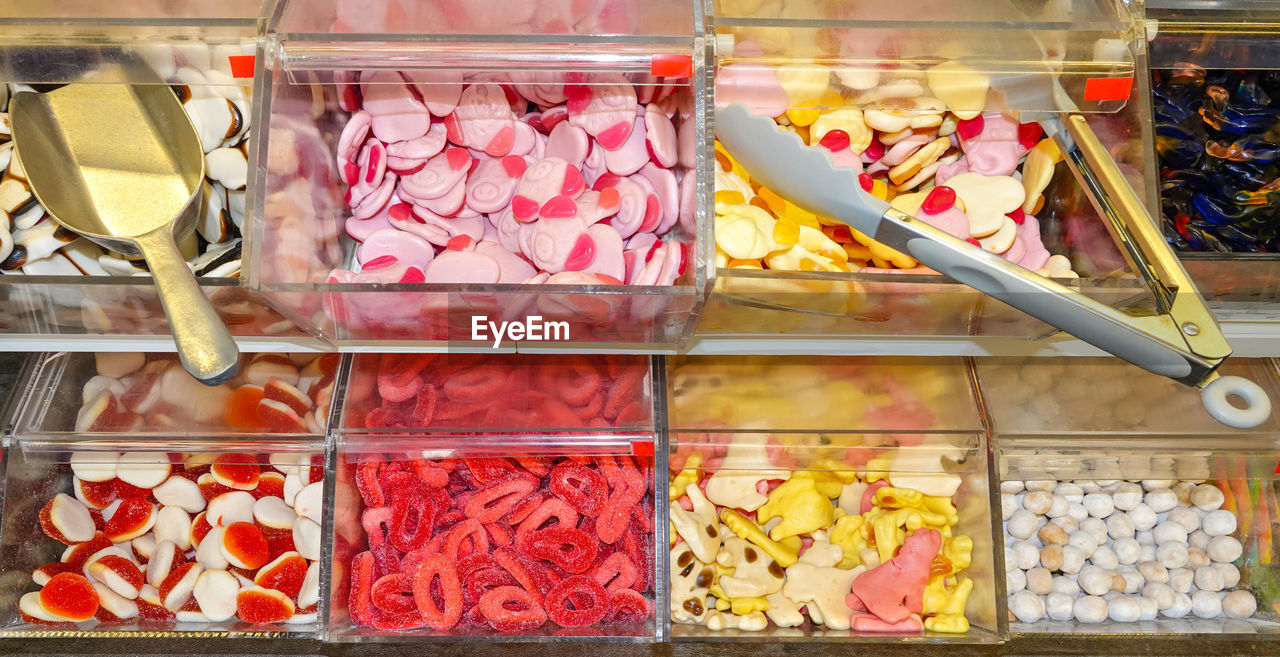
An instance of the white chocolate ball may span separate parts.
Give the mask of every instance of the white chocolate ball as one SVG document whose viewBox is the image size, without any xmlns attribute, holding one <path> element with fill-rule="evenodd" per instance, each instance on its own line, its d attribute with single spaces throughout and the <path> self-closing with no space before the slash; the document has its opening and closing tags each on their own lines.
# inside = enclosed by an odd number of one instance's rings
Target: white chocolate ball
<svg viewBox="0 0 1280 657">
<path fill-rule="evenodd" d="M 1174 604 L 1167 609 L 1161 611 L 1165 617 L 1172 618 L 1182 618 L 1191 612 L 1192 606 L 1192 601 L 1190 596 L 1185 592 L 1181 592 L 1175 591 Z"/>
<path fill-rule="evenodd" d="M 1159 514 L 1171 511 L 1178 506 L 1178 500 L 1176 494 L 1171 490 L 1167 488 L 1163 488 L 1148 491 L 1143 499 L 1143 503 L 1147 504 L 1152 510 Z"/>
<path fill-rule="evenodd" d="M 1124 580 L 1124 588 L 1123 592 L 1126 594 L 1136 594 L 1140 592 L 1146 583 L 1144 576 L 1135 567 L 1122 567 L 1115 572 Z"/>
<path fill-rule="evenodd" d="M 1191 595 L 1192 605 L 1192 612 L 1198 617 L 1204 619 L 1210 619 L 1218 617 L 1222 614 L 1222 608 L 1220 596 L 1215 592 L 1200 590 Z"/>
<path fill-rule="evenodd" d="M 1084 496 L 1083 503 L 1090 516 L 1096 518 L 1105 518 L 1111 515 L 1115 511 L 1114 501 L 1110 495 L 1103 493 L 1091 493 Z"/>
<path fill-rule="evenodd" d="M 1040 518 L 1034 514 L 1024 509 L 1018 509 L 1011 515 L 1006 524 L 1006 531 L 1008 535 L 1021 540 L 1027 540 L 1036 533 L 1042 523 Z"/>
<path fill-rule="evenodd" d="M 1144 531 L 1135 531 L 1134 538 L 1142 545 L 1152 545 L 1156 544 L 1153 532 L 1149 529 Z"/>
<path fill-rule="evenodd" d="M 1221 599 L 1221 610 L 1229 617 L 1235 619 L 1244 619 L 1252 617 L 1257 609 L 1257 604 L 1256 600 L 1251 592 L 1244 590 L 1240 590 L 1229 593 Z"/>
<path fill-rule="evenodd" d="M 1112 589 L 1113 573 L 1093 565 L 1087 565 L 1082 568 L 1077 578 L 1077 582 L 1082 590 L 1089 595 L 1101 596 Z"/>
<path fill-rule="evenodd" d="M 1152 529 L 1156 524 L 1157 520 L 1156 513 L 1148 506 L 1144 503 L 1139 503 L 1127 512 L 1133 522 L 1136 531 L 1144 531 Z"/>
<path fill-rule="evenodd" d="M 1139 485 L 1127 482 L 1123 482 L 1114 486 L 1111 493 L 1113 503 L 1115 508 L 1124 511 L 1128 511 L 1135 508 L 1138 504 L 1142 503 L 1143 493 L 1142 489 Z"/>
<path fill-rule="evenodd" d="M 1109 536 L 1114 539 L 1130 538 L 1134 536 L 1135 532 L 1132 520 L 1127 514 L 1114 514 L 1106 519 L 1106 525 Z"/>
<path fill-rule="evenodd" d="M 1070 595 L 1058 592 L 1053 592 L 1045 597 L 1045 607 L 1048 617 L 1053 620 L 1062 621 L 1071 620 L 1074 612 L 1074 598 Z"/>
<path fill-rule="evenodd" d="M 1188 562 L 1188 549 L 1185 543 L 1171 543 L 1160 544 L 1156 550 L 1156 560 L 1167 568 L 1179 568 L 1185 566 Z"/>
<path fill-rule="evenodd" d="M 1053 498 L 1052 493 L 1044 491 L 1033 491 L 1024 495 L 1022 499 L 1022 508 L 1037 515 L 1043 515 L 1047 513 L 1052 506 Z"/>
<path fill-rule="evenodd" d="M 1156 543 L 1159 544 L 1169 542 L 1174 542 L 1187 543 L 1188 533 L 1185 527 L 1178 523 L 1166 520 L 1167 521 L 1158 524 L 1153 530 L 1153 535 Z"/>
<path fill-rule="evenodd" d="M 1110 619 L 1116 622 L 1130 622 L 1137 621 L 1141 614 L 1141 608 L 1135 596 L 1119 596 L 1110 601 L 1108 607 L 1108 615 Z"/>
<path fill-rule="evenodd" d="M 1230 563 L 1239 559 L 1243 553 L 1243 549 L 1239 540 L 1230 536 L 1216 536 L 1210 540 L 1208 547 L 1206 551 L 1212 561 L 1222 563 Z"/>
<path fill-rule="evenodd" d="M 1165 583 L 1169 582 L 1169 571 L 1166 567 L 1155 561 L 1145 561 L 1138 564 L 1137 569 L 1148 582 Z"/>
<path fill-rule="evenodd" d="M 1037 621 L 1044 617 L 1045 611 L 1044 601 L 1037 595 L 1026 590 L 1022 590 L 1009 597 L 1009 609 L 1019 621 L 1030 623 Z"/>
<path fill-rule="evenodd" d="M 1211 560 L 1205 551 L 1197 548 L 1188 548 L 1188 566 L 1194 569 L 1207 566 L 1211 563 Z"/>
<path fill-rule="evenodd" d="M 1224 589 L 1233 589 L 1239 584 L 1241 577 L 1239 569 L 1233 563 L 1217 563 L 1212 566 L 1218 568 L 1223 575 Z"/>
<path fill-rule="evenodd" d="M 1120 566 L 1117 556 L 1114 551 L 1110 546 L 1104 545 L 1100 545 L 1093 553 L 1090 558 L 1092 564 L 1107 570 L 1114 570 Z"/>
<path fill-rule="evenodd" d="M 1175 522 L 1182 526 L 1189 533 L 1194 532 L 1200 528 L 1201 520 L 1200 515 L 1190 508 L 1182 506 L 1178 506 L 1170 510 L 1165 522 Z"/>
<path fill-rule="evenodd" d="M 1064 558 L 1063 549 L 1062 545 L 1052 544 L 1046 546 L 1040 550 L 1039 557 L 1039 565 L 1050 571 L 1056 571 L 1062 569 Z"/>
<path fill-rule="evenodd" d="M 1001 504 L 1002 520 L 1007 521 L 1011 517 L 1018 507 L 1016 496 L 1010 493 L 1001 493 Z"/>
<path fill-rule="evenodd" d="M 1141 553 L 1140 555 L 1139 562 L 1144 561 L 1153 561 L 1157 560 L 1157 546 L 1153 543 L 1146 544 L 1140 544 Z"/>
<path fill-rule="evenodd" d="M 1068 532 L 1079 530 L 1079 521 L 1088 517 L 1083 510 L 1083 505 L 1077 504 L 1073 504 L 1069 509 L 1067 515 L 1053 520 L 1057 525 Z M 1080 518 L 1075 517 L 1073 509 L 1075 506 L 1080 508 L 1082 515 Z"/>
<path fill-rule="evenodd" d="M 1053 493 L 1064 498 L 1070 503 L 1078 503 L 1082 502 L 1084 495 L 1083 489 L 1077 484 L 1070 482 L 1060 482 L 1055 487 Z"/>
<path fill-rule="evenodd" d="M 1164 489 L 1168 489 L 1176 482 L 1171 479 L 1152 479 L 1150 480 L 1142 480 L 1140 483 L 1144 491 L 1150 492 Z"/>
<path fill-rule="evenodd" d="M 1072 597 L 1073 599 L 1079 595 L 1081 590 L 1075 578 L 1063 575 L 1058 575 L 1053 578 L 1053 584 L 1052 588 L 1053 592 L 1065 594 Z"/>
<path fill-rule="evenodd" d="M 1218 536 L 1224 536 L 1233 533 L 1237 527 L 1237 517 L 1229 511 L 1220 509 L 1206 514 L 1202 520 L 1202 527 L 1204 532 L 1211 537 Z"/>
<path fill-rule="evenodd" d="M 1144 596 L 1138 596 L 1137 600 L 1140 607 L 1140 613 L 1139 620 L 1144 621 L 1151 621 L 1156 619 L 1159 614 L 1159 607 L 1157 601 L 1151 598 Z"/>
<path fill-rule="evenodd" d="M 1177 593 L 1167 583 L 1159 582 L 1148 582 L 1142 591 L 1141 596 L 1152 600 L 1157 604 L 1157 608 L 1160 612 L 1170 608 L 1174 605 Z"/>
<path fill-rule="evenodd" d="M 1080 522 L 1079 531 L 1085 532 L 1092 536 L 1096 544 L 1102 544 L 1106 542 L 1107 538 L 1106 523 L 1101 519 L 1090 517 Z"/>
<path fill-rule="evenodd" d="M 1008 595 L 1024 590 L 1027 582 L 1025 572 L 1016 568 L 1012 569 L 1006 568 L 1006 586 Z"/>
<path fill-rule="evenodd" d="M 1072 482 L 1081 487 L 1081 489 L 1085 494 L 1101 492 L 1102 488 L 1096 481 L 1090 480 L 1076 480 Z"/>
<path fill-rule="evenodd" d="M 1098 540 L 1095 536 L 1083 530 L 1079 530 L 1069 535 L 1068 545 L 1079 548 L 1087 557 L 1091 556 L 1096 550 L 1098 546 L 1102 541 Z"/>
<path fill-rule="evenodd" d="M 1215 486 L 1207 484 L 1200 484 L 1191 492 L 1190 503 L 1197 508 L 1203 511 L 1213 511 L 1219 509 L 1225 501 L 1224 493 Z"/>
<path fill-rule="evenodd" d="M 1045 515 L 1050 518 L 1062 518 L 1068 516 L 1070 503 L 1063 497 L 1054 494 L 1052 501 L 1052 505 Z"/>
<path fill-rule="evenodd" d="M 1212 537 L 1211 537 L 1202 530 L 1195 530 L 1188 535 L 1188 546 L 1203 550 L 1207 550 L 1208 545 Z"/>
<path fill-rule="evenodd" d="M 1007 548 L 1006 553 L 1012 555 L 1014 567 L 1024 570 L 1034 568 L 1039 564 L 1040 556 L 1040 552 L 1034 545 L 1027 541 L 1015 541 Z"/>
<path fill-rule="evenodd" d="M 1000 489 L 1002 493 L 1016 494 L 1025 490 L 1025 484 L 1021 481 L 1003 480 L 1000 485 Z"/>
<path fill-rule="evenodd" d="M 1026 590 L 1039 595 L 1046 595 L 1052 592 L 1053 588 L 1053 577 L 1049 570 L 1038 567 L 1027 570 L 1025 574 L 1026 578 Z"/>
<path fill-rule="evenodd" d="M 1083 596 L 1075 600 L 1073 611 L 1076 620 L 1082 623 L 1095 624 L 1103 622 L 1108 617 L 1108 604 L 1106 600 L 1101 597 L 1095 596 Z"/>
<path fill-rule="evenodd" d="M 1135 538 L 1122 538 L 1115 541 L 1112 546 L 1115 553 L 1120 564 L 1124 565 L 1138 563 L 1142 551 L 1141 546 Z"/>
<path fill-rule="evenodd" d="M 1173 589 L 1177 592 L 1187 594 L 1192 590 L 1194 582 L 1194 571 L 1188 568 L 1176 568 L 1168 570 L 1168 582 Z"/>
<path fill-rule="evenodd" d="M 1195 586 L 1204 591 L 1219 592 L 1225 587 L 1223 573 L 1213 566 L 1204 566 L 1199 568 L 1195 569 L 1194 582 Z"/>
<path fill-rule="evenodd" d="M 1068 574 L 1078 574 L 1083 567 L 1087 557 L 1079 548 L 1072 546 L 1067 546 L 1063 548 L 1061 572 Z"/>
</svg>

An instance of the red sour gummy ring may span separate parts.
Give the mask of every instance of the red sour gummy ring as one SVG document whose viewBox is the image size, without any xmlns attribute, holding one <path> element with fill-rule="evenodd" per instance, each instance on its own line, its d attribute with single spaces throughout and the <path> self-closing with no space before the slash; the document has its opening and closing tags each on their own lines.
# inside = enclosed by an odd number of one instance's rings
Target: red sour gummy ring
<svg viewBox="0 0 1280 657">
<path fill-rule="evenodd" d="M 611 622 L 642 622 L 648 618 L 652 609 L 651 602 L 640 593 L 627 588 L 609 591 L 609 606 L 608 617 Z"/>
<path fill-rule="evenodd" d="M 550 474 L 549 489 L 557 497 L 563 500 L 576 510 L 586 516 L 591 517 L 598 515 L 604 503 L 607 490 L 605 481 L 597 472 L 577 463 L 566 461 L 556 466 Z"/>
<path fill-rule="evenodd" d="M 638 570 L 636 565 L 628 555 L 622 552 L 615 552 L 604 559 L 593 571 L 592 576 L 597 583 L 605 587 L 606 591 L 612 592 L 621 589 L 628 589 L 636 580 L 638 576 Z"/>
<path fill-rule="evenodd" d="M 428 625 L 439 632 L 451 629 L 457 625 L 461 617 L 463 604 L 461 586 L 452 560 L 440 555 L 433 555 L 422 558 L 413 580 L 413 593 L 419 612 Z M 438 579 L 443 605 L 438 608 L 432 593 L 432 586 Z"/>
<path fill-rule="evenodd" d="M 526 543 L 526 552 L 533 557 L 554 563 L 567 572 L 573 574 L 583 573 L 593 565 L 598 551 L 596 540 L 581 529 L 557 526 L 537 531 L 530 535 Z"/>
<path fill-rule="evenodd" d="M 414 460 L 410 464 L 413 471 L 424 484 L 431 488 L 445 488 L 448 484 L 448 472 L 444 469 L 436 466 L 432 462 L 424 460 Z"/>
<path fill-rule="evenodd" d="M 417 605 L 413 596 L 413 578 L 406 574 L 398 573 L 385 575 L 374 582 L 371 591 L 371 599 L 376 609 L 391 615 L 401 615 L 409 613 L 419 615 Z"/>
<path fill-rule="evenodd" d="M 545 501 L 522 521 L 517 530 L 516 542 L 518 546 L 522 545 L 527 541 L 530 534 L 539 529 L 551 518 L 555 516 L 559 527 L 577 527 L 579 519 L 579 514 L 563 500 L 554 498 Z"/>
<path fill-rule="evenodd" d="M 392 505 L 392 515 L 388 539 L 393 546 L 404 552 L 410 552 L 426 544 L 432 538 L 432 530 L 438 508 L 428 503 L 426 496 L 400 495 Z"/>
<path fill-rule="evenodd" d="M 489 549 L 488 535 L 482 524 L 474 519 L 467 519 L 454 526 L 444 543 L 443 556 L 452 564 L 456 562 L 464 541 L 470 540 L 470 553 L 486 553 Z"/>
<path fill-rule="evenodd" d="M 465 503 L 464 512 L 467 516 L 483 524 L 493 523 L 503 517 L 524 499 L 530 493 L 538 486 L 534 481 L 523 477 L 513 477 L 507 480 L 497 482 L 480 490 Z"/>
<path fill-rule="evenodd" d="M 569 356 L 536 368 L 535 382 L 536 388 L 554 395 L 558 395 L 569 406 L 582 406 L 588 403 L 600 388 L 601 378 L 594 366 L 584 358 L 577 356 Z"/>
<path fill-rule="evenodd" d="M 548 591 L 544 603 L 548 617 L 557 624 L 563 627 L 586 627 L 600 622 L 609 610 L 609 594 L 590 576 L 576 575 L 565 579 Z M 579 608 L 580 603 L 590 605 Z M 587 597 L 587 603 L 581 600 Z"/>
<path fill-rule="evenodd" d="M 510 462 L 502 458 L 472 458 L 463 460 L 477 486 L 485 486 L 507 477 L 515 468 Z"/>
<path fill-rule="evenodd" d="M 501 364 L 492 364 L 479 366 L 451 375 L 443 384 L 443 391 L 452 401 L 489 401 L 508 384 L 508 366 Z"/>
<path fill-rule="evenodd" d="M 371 590 L 374 579 L 374 559 L 372 554 L 368 552 L 362 552 L 353 559 L 351 570 L 351 586 L 349 600 L 349 612 L 354 623 L 358 625 L 368 625 L 372 620 L 374 608 L 371 595 Z"/>
<path fill-rule="evenodd" d="M 480 611 L 492 626 L 499 631 L 527 631 L 541 626 L 547 619 L 547 614 L 535 594 L 516 586 L 501 586 L 488 591 L 481 596 L 479 602 Z M 521 605 L 523 609 L 512 609 L 513 605 Z"/>
</svg>

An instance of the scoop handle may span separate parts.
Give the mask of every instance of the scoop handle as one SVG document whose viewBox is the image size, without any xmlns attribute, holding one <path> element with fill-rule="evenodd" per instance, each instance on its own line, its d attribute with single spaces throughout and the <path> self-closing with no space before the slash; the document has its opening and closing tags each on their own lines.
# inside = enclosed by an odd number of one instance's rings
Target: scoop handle
<svg viewBox="0 0 1280 657">
<path fill-rule="evenodd" d="M 227 382 L 237 373 L 239 362 L 239 350 L 225 324 L 201 289 L 174 242 L 170 228 L 166 226 L 139 237 L 136 242 L 151 271 L 154 282 L 169 322 L 180 359 L 188 373 L 205 385 L 214 386 Z"/>
</svg>

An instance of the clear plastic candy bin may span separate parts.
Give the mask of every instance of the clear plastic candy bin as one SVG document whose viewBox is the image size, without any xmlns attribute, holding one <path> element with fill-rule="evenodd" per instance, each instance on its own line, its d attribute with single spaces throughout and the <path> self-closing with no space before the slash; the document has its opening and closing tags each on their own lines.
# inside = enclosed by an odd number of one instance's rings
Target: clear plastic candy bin
<svg viewBox="0 0 1280 657">
<path fill-rule="evenodd" d="M 572 343 L 678 345 L 690 331 L 707 277 L 702 235 L 709 196 L 702 139 L 704 61 L 689 2 L 607 2 L 539 7 L 486 0 L 470 3 L 326 0 L 305 2 L 282 0 L 274 4 L 263 56 L 260 120 L 269 126 L 258 146 L 253 252 L 246 272 L 249 286 L 290 316 L 340 343 L 413 342 L 492 343 L 495 330 L 476 334 L 476 322 L 567 322 L 568 328 L 544 339 Z M 514 340 L 537 341 L 527 332 Z"/>
<path fill-rule="evenodd" d="M 1247 638 L 1279 632 L 1274 533 L 1277 420 L 1246 432 L 1218 426 L 1203 410 L 1197 394 L 1128 366 L 1095 359 L 1035 359 L 1031 363 L 983 360 L 978 363 L 977 373 L 994 426 L 999 459 L 1004 532 L 1004 567 L 1012 633 L 1178 636 L 1208 634 Z M 1279 398 L 1271 361 L 1233 360 L 1224 372 L 1251 378 L 1264 386 L 1274 403 Z"/>
<path fill-rule="evenodd" d="M 286 356 L 256 356 L 225 389 L 204 388 L 189 378 L 170 354 L 37 354 L 22 385 L 25 392 L 5 455 L 6 482 L 0 549 L 4 565 L 0 593 L 0 636 L 119 636 L 164 632 L 256 637 L 315 636 L 323 629 L 320 592 L 324 579 L 322 526 L 327 506 L 325 454 L 331 394 L 339 377 L 337 356 L 310 356 L 297 365 Z"/>
<path fill-rule="evenodd" d="M 381 641 L 481 639 L 654 641 L 663 625 L 655 616 L 665 608 L 665 589 L 654 546 L 661 541 L 662 501 L 654 496 L 656 474 L 654 387 L 650 358 L 641 357 L 409 355 L 357 356 L 347 395 L 336 463 L 329 638 L 338 641 Z"/>
<path fill-rule="evenodd" d="M 942 360 L 926 366 L 913 361 L 857 358 L 681 358 L 670 363 L 669 510 L 673 530 L 669 543 L 670 631 L 674 639 L 903 641 L 995 643 L 1006 631 L 996 575 L 988 447 L 962 360 Z"/>
<path fill-rule="evenodd" d="M 197 228 L 179 243 L 205 291 L 234 334 L 242 336 L 300 335 L 295 325 L 238 287 L 253 117 L 253 67 L 261 5 L 260 0 L 235 0 L 214 5 L 189 1 L 167 2 L 101 3 L 76 0 L 8 1 L 0 21 L 0 111 L 5 111 L 12 94 L 24 91 L 50 91 L 64 84 L 87 81 L 101 68 L 142 59 L 149 77 L 132 81 L 152 85 L 158 79 L 174 87 L 199 133 L 208 166 Z M 162 307 L 141 261 L 128 261 L 57 227 L 31 192 L 7 127 L 0 131 L 0 211 L 5 218 L 0 247 L 0 333 L 166 335 L 169 331 Z"/>
<path fill-rule="evenodd" d="M 1133 81 L 1144 56 L 1137 17 L 1124 3 L 1077 0 L 1049 3 L 1030 1 L 759 3 L 720 0 L 707 4 L 705 21 L 716 43 L 715 107 L 738 102 L 800 136 L 810 146 L 830 150 L 836 164 L 867 175 L 862 186 L 904 210 L 976 241 L 987 251 L 1054 277 L 1113 307 L 1145 302 L 1146 290 L 1127 270 L 1125 260 L 1072 172 L 1035 121 L 1073 109 L 1084 114 L 1138 193 L 1154 207 L 1155 181 L 1145 148 L 1149 127 L 1146 92 Z M 705 334 L 881 335 L 1038 337 L 1050 330 L 1042 323 L 937 274 L 830 219 L 817 216 L 754 179 L 722 145 L 716 145 L 716 277 L 699 332 Z M 947 184 L 956 194 L 931 197 L 933 187 Z"/>
</svg>

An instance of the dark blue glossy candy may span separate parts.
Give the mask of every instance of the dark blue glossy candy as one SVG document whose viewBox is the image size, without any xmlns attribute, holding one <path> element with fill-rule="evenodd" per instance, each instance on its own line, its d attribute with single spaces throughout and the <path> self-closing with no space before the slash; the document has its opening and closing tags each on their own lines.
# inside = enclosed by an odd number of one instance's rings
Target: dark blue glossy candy
<svg viewBox="0 0 1280 657">
<path fill-rule="evenodd" d="M 1280 252 L 1280 71 L 1237 70 L 1218 63 L 1219 69 L 1193 66 L 1153 72 L 1154 131 L 1160 168 L 1161 207 L 1167 242 L 1177 250 L 1224 252 Z"/>
</svg>

